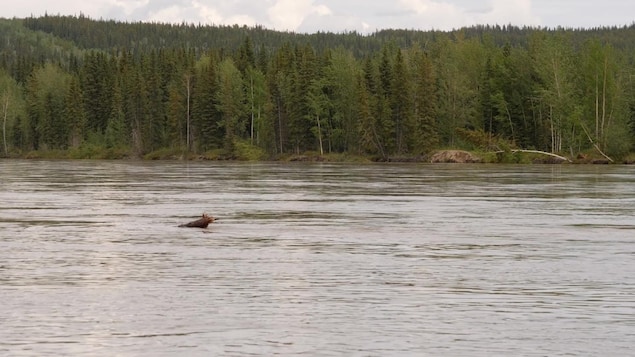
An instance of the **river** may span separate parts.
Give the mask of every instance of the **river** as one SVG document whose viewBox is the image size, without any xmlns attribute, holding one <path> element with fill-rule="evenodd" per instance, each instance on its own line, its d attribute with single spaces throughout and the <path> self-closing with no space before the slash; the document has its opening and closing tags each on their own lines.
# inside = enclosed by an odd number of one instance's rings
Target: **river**
<svg viewBox="0 0 635 357">
<path fill-rule="evenodd" d="M 81 161 L 42 161 L 0 160 L 0 355 L 13 356 L 563 356 L 634 355 L 635 342 L 635 166 L 547 165 L 484 165 L 272 163 Z M 206 229 L 177 227 L 206 212 L 219 219 Z"/>
</svg>

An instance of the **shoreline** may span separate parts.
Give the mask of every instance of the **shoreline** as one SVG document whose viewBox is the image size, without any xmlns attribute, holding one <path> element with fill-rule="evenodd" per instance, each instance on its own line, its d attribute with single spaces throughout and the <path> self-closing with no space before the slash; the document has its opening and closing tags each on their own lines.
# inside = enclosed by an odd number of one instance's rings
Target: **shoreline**
<svg viewBox="0 0 635 357">
<path fill-rule="evenodd" d="M 635 158 L 631 155 L 623 159 L 612 161 L 601 156 L 581 155 L 572 159 L 547 152 L 529 151 L 483 152 L 452 149 L 446 150 L 438 150 L 428 155 L 408 156 L 392 156 L 386 157 L 367 155 L 339 154 L 328 154 L 322 155 L 310 152 L 302 154 L 288 154 L 275 157 L 246 158 L 224 157 L 220 155 L 205 154 L 191 154 L 186 158 L 184 154 L 180 155 L 172 153 L 150 153 L 143 156 L 136 156 L 123 152 L 114 152 L 108 151 L 91 155 L 73 155 L 73 151 L 34 151 L 21 155 L 0 156 L 0 159 L 9 160 L 96 160 L 149 161 L 190 161 L 265 162 L 311 162 L 354 163 L 433 163 L 476 164 L 545 164 L 549 165 L 560 164 L 605 165 L 628 165 L 635 164 Z"/>
</svg>

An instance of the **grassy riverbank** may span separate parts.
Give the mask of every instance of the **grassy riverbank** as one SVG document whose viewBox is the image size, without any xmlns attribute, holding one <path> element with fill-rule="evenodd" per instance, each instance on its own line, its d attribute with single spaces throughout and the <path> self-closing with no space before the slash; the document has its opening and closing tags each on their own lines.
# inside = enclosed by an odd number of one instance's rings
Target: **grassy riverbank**
<svg viewBox="0 0 635 357">
<path fill-rule="evenodd" d="M 381 162 L 432 162 L 464 162 L 496 164 L 559 164 L 563 163 L 586 164 L 635 164 L 635 154 L 631 154 L 621 159 L 610 160 L 597 154 L 591 153 L 581 154 L 573 158 L 563 156 L 566 160 L 551 156 L 547 153 L 502 151 L 495 152 L 449 150 L 438 150 L 427 155 L 417 156 L 397 156 L 383 157 L 342 153 L 328 153 L 322 155 L 318 152 L 311 151 L 298 154 L 285 154 L 270 156 L 258 148 L 250 146 L 242 147 L 235 151 L 235 155 L 228 155 L 222 150 L 214 150 L 201 153 L 187 152 L 177 149 L 164 149 L 141 155 L 132 153 L 130 149 L 116 149 L 85 146 L 79 148 L 66 150 L 40 150 L 21 153 L 12 153 L 4 158 L 23 159 L 68 160 L 177 160 L 204 161 L 265 161 L 288 162 L 356 162 L 360 163 Z M 442 157 L 450 152 L 460 152 L 470 159 L 452 158 L 435 159 L 435 154 Z"/>
</svg>

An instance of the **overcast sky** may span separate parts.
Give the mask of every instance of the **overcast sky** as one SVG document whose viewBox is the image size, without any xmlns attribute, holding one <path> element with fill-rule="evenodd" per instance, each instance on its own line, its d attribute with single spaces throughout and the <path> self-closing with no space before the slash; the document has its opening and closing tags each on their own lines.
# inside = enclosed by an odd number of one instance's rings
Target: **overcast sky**
<svg viewBox="0 0 635 357">
<path fill-rule="evenodd" d="M 331 31 L 338 32 L 355 30 L 364 34 L 387 28 L 414 29 L 427 30 L 431 29 L 446 30 L 479 24 L 502 25 L 508 24 L 553 27 L 587 27 L 631 25 L 635 20 L 635 0 L 54 0 L 3 0 L 0 9 L 0 16 L 5 18 L 37 16 L 45 14 L 77 15 L 81 13 L 95 19 L 112 19 L 131 22 L 142 21 L 227 25 L 260 25 L 271 29 L 301 32 Z"/>
</svg>

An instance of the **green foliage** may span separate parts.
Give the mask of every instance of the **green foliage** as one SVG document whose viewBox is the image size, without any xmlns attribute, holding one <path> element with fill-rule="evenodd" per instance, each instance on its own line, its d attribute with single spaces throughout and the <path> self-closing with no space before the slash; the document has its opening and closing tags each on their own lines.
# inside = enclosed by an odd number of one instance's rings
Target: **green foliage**
<svg viewBox="0 0 635 357">
<path fill-rule="evenodd" d="M 109 65 L 110 63 L 106 54 L 101 52 L 91 51 L 84 58 L 84 64 L 81 71 L 82 89 L 84 96 L 84 102 L 86 113 L 87 129 L 93 132 L 99 133 L 103 133 L 107 125 L 108 118 L 112 108 L 112 89 L 114 84 L 113 69 Z"/>
<path fill-rule="evenodd" d="M 70 159 L 102 159 L 106 160 L 117 159 L 123 159 L 129 157 L 129 149 L 125 148 L 112 148 L 101 146 L 96 144 L 88 143 L 84 143 L 78 147 L 72 148 L 67 151 L 66 157 Z"/>
<path fill-rule="evenodd" d="M 617 161 L 621 160 L 628 156 L 632 149 L 634 140 L 631 134 L 627 131 L 613 127 L 605 133 L 606 137 L 611 139 L 604 145 L 604 150 L 608 156 Z"/>
<path fill-rule="evenodd" d="M 518 164 L 524 164 L 531 163 L 531 159 L 530 155 L 520 152 L 503 151 L 496 153 L 497 163 Z"/>
<path fill-rule="evenodd" d="M 30 134 L 28 139 L 31 147 L 36 150 L 41 147 L 46 150 L 51 149 L 65 149 L 69 147 L 70 127 L 65 111 L 67 107 L 66 101 L 70 75 L 54 64 L 48 63 L 41 67 L 34 69 L 29 78 L 27 85 L 27 117 Z"/>
<path fill-rule="evenodd" d="M 418 157 L 442 146 L 504 152 L 492 161 L 525 162 L 527 155 L 511 154 L 510 147 L 571 154 L 596 150 L 617 158 L 626 157 L 635 144 L 635 106 L 632 74 L 635 69 L 635 27 L 571 30 L 481 26 L 449 32 L 397 30 L 380 31 L 368 37 L 353 33 L 294 34 L 254 27 L 153 24 L 97 21 L 81 16 L 46 16 L 0 21 L 0 28 L 5 40 L 0 41 L 0 98 L 9 99 L 2 134 L 3 154 L 60 155 L 83 158 L 132 156 L 150 158 L 253 159 L 293 155 L 297 158 L 311 151 L 321 159 L 368 155 L 384 160 L 397 157 Z"/>
<path fill-rule="evenodd" d="M 21 119 L 25 116 L 24 100 L 23 95 L 23 91 L 16 81 L 6 73 L 0 69 L 0 144 L 1 156 L 7 156 L 11 153 L 22 148 L 23 130 Z"/>
<path fill-rule="evenodd" d="M 142 157 L 146 160 L 174 160 L 182 158 L 184 153 L 181 150 L 173 148 L 163 148 L 147 153 Z"/>
<path fill-rule="evenodd" d="M 128 145 L 129 140 L 127 136 L 128 130 L 126 130 L 126 116 L 124 110 L 124 102 L 121 91 L 120 86 L 115 84 L 113 96 L 112 107 L 107 122 L 105 133 L 105 143 L 107 148 L 119 148 Z"/>
<path fill-rule="evenodd" d="M 437 118 L 438 108 L 436 92 L 436 82 L 433 64 L 428 55 L 420 51 L 418 48 L 414 48 L 411 54 L 411 67 L 413 72 L 411 75 L 414 79 L 412 94 L 413 108 L 413 113 L 410 125 L 409 145 L 413 153 L 418 154 L 425 154 L 436 148 L 438 144 L 438 128 Z"/>
<path fill-rule="evenodd" d="M 267 153 L 261 148 L 253 145 L 245 140 L 241 140 L 236 142 L 234 146 L 235 150 L 234 154 L 236 159 L 246 161 L 256 161 L 263 160 L 267 158 Z"/>
<path fill-rule="evenodd" d="M 501 150 L 500 146 L 502 140 L 498 137 L 493 136 L 493 134 L 485 131 L 481 129 L 474 130 L 470 130 L 462 128 L 457 128 L 456 131 L 458 136 L 465 142 L 470 144 L 472 149 L 487 151 L 491 150 L 496 151 Z"/>
<path fill-rule="evenodd" d="M 217 104 L 217 94 L 219 90 L 218 63 L 214 52 L 202 57 L 197 64 L 196 79 L 194 80 L 192 104 L 192 126 L 193 132 L 190 134 L 197 144 L 198 149 L 205 151 L 214 148 L 218 148 L 222 146 L 224 133 L 221 121 L 221 116 Z"/>
<path fill-rule="evenodd" d="M 80 84 L 77 77 L 73 77 L 70 82 L 65 99 L 65 106 L 63 111 L 63 115 L 67 120 L 69 128 L 69 136 L 68 140 L 71 148 L 78 147 L 83 142 L 86 129 L 86 114 L 83 105 L 83 94 L 80 88 Z"/>
<path fill-rule="evenodd" d="M 217 109 L 220 115 L 221 119 L 220 125 L 225 129 L 223 142 L 223 148 L 229 153 L 233 152 L 236 139 L 245 137 L 247 125 L 245 114 L 246 110 L 245 103 L 245 96 L 242 76 L 231 58 L 227 58 L 220 63 L 219 68 L 219 85 L 216 97 Z"/>
<path fill-rule="evenodd" d="M 352 103 L 357 103 L 356 90 L 356 80 L 359 75 L 360 69 L 356 61 L 351 52 L 339 47 L 329 52 L 327 62 L 321 80 L 323 80 L 325 85 L 325 94 L 329 102 L 329 113 L 326 131 L 326 139 L 328 147 L 328 152 L 342 152 L 351 151 L 355 152 L 359 151 L 359 140 L 357 128 L 357 123 L 356 108 Z"/>
</svg>

